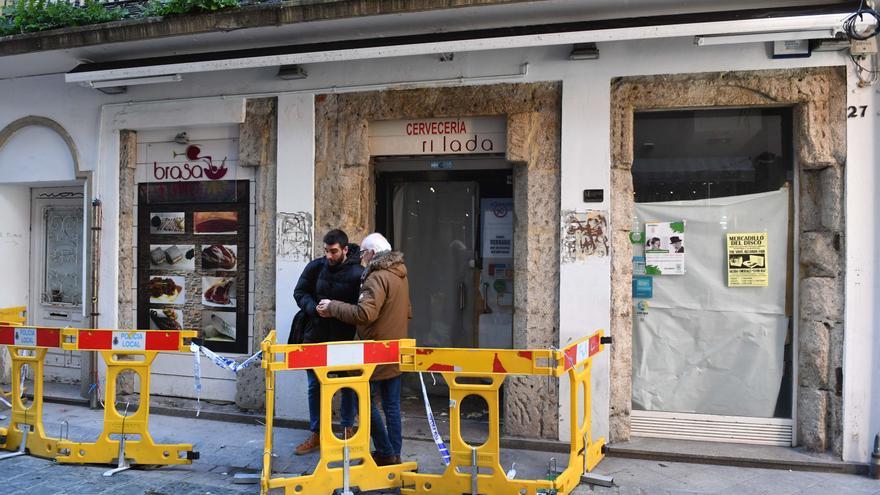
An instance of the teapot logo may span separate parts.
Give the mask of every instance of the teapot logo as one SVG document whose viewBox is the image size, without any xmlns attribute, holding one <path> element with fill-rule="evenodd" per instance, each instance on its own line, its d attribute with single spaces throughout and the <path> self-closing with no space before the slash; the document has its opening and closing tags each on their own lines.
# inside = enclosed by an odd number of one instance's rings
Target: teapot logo
<svg viewBox="0 0 880 495">
<path fill-rule="evenodd" d="M 155 161 L 153 167 L 154 180 L 180 180 L 184 181 L 196 179 L 220 180 L 226 175 L 228 170 L 225 165 L 227 157 L 224 157 L 219 165 L 214 164 L 212 156 L 202 155 L 202 151 L 198 145 L 188 145 L 184 152 L 180 152 L 172 151 L 173 157 L 184 155 L 188 161 L 182 164 L 164 165 L 159 165 Z"/>
</svg>

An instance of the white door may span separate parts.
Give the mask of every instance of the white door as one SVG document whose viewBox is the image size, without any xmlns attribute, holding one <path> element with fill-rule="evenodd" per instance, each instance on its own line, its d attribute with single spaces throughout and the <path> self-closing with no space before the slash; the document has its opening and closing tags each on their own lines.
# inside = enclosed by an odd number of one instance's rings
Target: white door
<svg viewBox="0 0 880 495">
<path fill-rule="evenodd" d="M 83 186 L 32 189 L 31 230 L 31 282 L 30 305 L 28 313 L 30 325 L 57 327 L 83 327 L 85 322 L 83 314 L 84 294 L 84 260 L 85 248 L 84 215 L 84 195 Z M 80 383 L 81 352 L 51 350 L 47 353 L 45 373 L 46 380 L 65 383 Z"/>
</svg>

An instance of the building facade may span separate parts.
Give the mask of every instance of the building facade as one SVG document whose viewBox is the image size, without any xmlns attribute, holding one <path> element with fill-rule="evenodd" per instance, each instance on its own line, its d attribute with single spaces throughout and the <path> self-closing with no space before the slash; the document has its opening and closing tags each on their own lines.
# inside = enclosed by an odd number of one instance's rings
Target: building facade
<svg viewBox="0 0 880 495">
<path fill-rule="evenodd" d="M 222 34 L 217 26 L 186 38 L 114 38 L 102 27 L 101 43 L 37 50 L 30 34 L 1 40 L 0 79 L 0 263 L 9 283 L 0 286 L 0 306 L 27 305 L 32 325 L 131 328 L 197 328 L 207 348 L 238 358 L 253 354 L 270 328 L 285 340 L 294 313 L 293 287 L 305 263 L 321 254 L 323 232 L 339 227 L 356 240 L 377 229 L 408 259 L 414 314 L 409 333 L 423 346 L 555 349 L 601 328 L 613 335 L 614 345 L 593 367 L 593 433 L 616 442 L 639 436 L 802 446 L 860 463 L 869 460 L 870 441 L 880 428 L 880 389 L 873 379 L 880 352 L 873 309 L 876 305 L 876 89 L 866 71 L 876 54 L 853 59 L 849 43 L 836 36 L 853 5 L 778 5 L 776 11 L 709 12 L 706 6 L 647 8 L 624 12 L 563 2 L 504 2 L 356 15 L 359 2 L 325 2 L 322 17 L 267 28 L 248 10 L 238 19 L 246 29 Z M 567 384 L 520 377 L 507 379 L 504 392 L 504 432 L 509 436 L 566 439 L 569 429 Z M 202 397 L 262 409 L 264 392 L 259 368 L 237 374 L 205 367 Z M 153 394 L 194 398 L 191 357 L 162 355 L 154 368 Z M 88 387 L 94 380 L 88 357 L 59 352 L 49 356 L 51 380 Z M 276 415 L 306 419 L 304 378 L 293 372 L 279 377 Z M 276 12 L 317 16 L 305 6 L 285 5 Z M 232 17 L 221 14 L 190 21 L 192 27 Z M 168 18 L 163 25 L 174 35 L 183 21 Z"/>
</svg>

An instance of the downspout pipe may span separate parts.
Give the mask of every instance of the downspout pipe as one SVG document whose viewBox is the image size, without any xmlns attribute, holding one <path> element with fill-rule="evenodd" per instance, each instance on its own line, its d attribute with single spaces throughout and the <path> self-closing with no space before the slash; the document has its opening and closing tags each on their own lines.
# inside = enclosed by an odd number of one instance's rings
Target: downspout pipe
<svg viewBox="0 0 880 495">
<path fill-rule="evenodd" d="M 97 328 L 99 315 L 98 308 L 100 252 L 102 224 L 102 203 L 100 199 L 95 198 L 92 202 L 91 243 L 91 271 L 90 275 L 91 295 L 89 319 L 91 328 Z M 98 409 L 98 396 L 99 390 L 98 385 L 98 363 L 96 351 L 90 351 L 88 355 L 91 377 L 91 382 L 89 390 L 89 405 L 91 409 Z"/>
</svg>

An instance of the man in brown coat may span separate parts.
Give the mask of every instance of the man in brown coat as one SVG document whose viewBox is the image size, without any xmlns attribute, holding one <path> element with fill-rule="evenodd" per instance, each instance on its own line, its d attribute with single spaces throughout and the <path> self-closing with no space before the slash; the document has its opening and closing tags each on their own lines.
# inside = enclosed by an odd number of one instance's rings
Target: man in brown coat
<svg viewBox="0 0 880 495">
<path fill-rule="evenodd" d="M 362 340 L 394 340 L 407 338 L 411 310 L 407 272 L 402 253 L 392 250 L 390 244 L 381 234 L 372 233 L 361 242 L 361 261 L 366 268 L 363 273 L 360 293 L 357 304 L 349 304 L 338 301 L 322 300 L 317 309 L 322 317 L 332 317 L 346 323 L 357 325 L 357 333 Z M 397 364 L 378 365 L 371 378 L 371 434 L 376 450 L 373 457 L 377 465 L 399 464 L 402 442 L 402 429 L 400 409 L 401 373 Z M 385 417 L 384 423 L 376 402 L 381 402 Z"/>
</svg>

